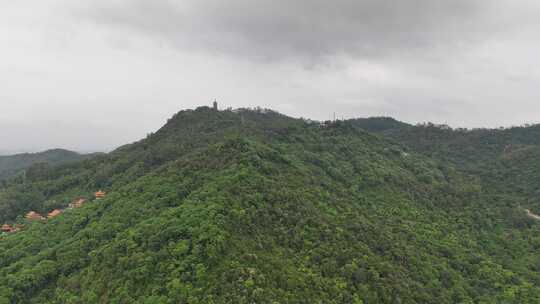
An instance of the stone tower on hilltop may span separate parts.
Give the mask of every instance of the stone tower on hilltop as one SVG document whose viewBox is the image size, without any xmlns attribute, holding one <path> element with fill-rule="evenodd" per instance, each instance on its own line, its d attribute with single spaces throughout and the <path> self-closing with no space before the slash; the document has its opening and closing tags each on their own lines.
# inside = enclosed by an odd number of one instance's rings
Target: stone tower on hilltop
<svg viewBox="0 0 540 304">
<path fill-rule="evenodd" d="M 213 110 L 218 111 L 218 104 L 216 100 L 213 102 Z"/>
</svg>

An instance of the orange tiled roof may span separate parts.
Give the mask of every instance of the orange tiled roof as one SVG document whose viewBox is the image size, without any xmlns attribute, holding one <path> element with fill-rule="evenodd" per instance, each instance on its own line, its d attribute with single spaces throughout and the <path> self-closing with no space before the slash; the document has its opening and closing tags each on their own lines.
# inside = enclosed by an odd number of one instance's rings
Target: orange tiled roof
<svg viewBox="0 0 540 304">
<path fill-rule="evenodd" d="M 39 213 L 32 211 L 31 211 L 26 215 L 26 219 L 33 220 L 39 220 L 44 219 Z"/>
<path fill-rule="evenodd" d="M 52 218 L 57 216 L 61 214 L 62 212 L 61 210 L 57 209 L 53 210 L 52 212 L 48 213 L 48 218 Z"/>
<path fill-rule="evenodd" d="M 8 224 L 4 224 L 3 226 L 2 224 L 1 230 L 4 232 L 9 232 L 13 231 L 13 227 L 12 227 L 9 225 Z"/>
<path fill-rule="evenodd" d="M 73 202 L 69 204 L 69 207 L 72 208 L 79 208 L 83 206 L 86 201 L 86 199 L 82 198 L 80 198 L 73 201 Z"/>
</svg>

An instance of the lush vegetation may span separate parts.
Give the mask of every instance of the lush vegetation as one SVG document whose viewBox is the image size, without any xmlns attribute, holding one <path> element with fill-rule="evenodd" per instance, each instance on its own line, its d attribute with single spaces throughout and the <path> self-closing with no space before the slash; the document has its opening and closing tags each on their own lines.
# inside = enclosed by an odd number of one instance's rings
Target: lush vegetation
<svg viewBox="0 0 540 304">
<path fill-rule="evenodd" d="M 351 121 L 330 123 L 324 126 L 263 110 L 215 111 L 205 107 L 178 113 L 159 131 L 136 143 L 125 146 L 109 154 L 62 166 L 29 169 L 25 178 L 19 176 L 6 183 L 0 193 L 0 215 L 4 221 L 25 223 L 24 231 L 0 237 L 0 303 L 414 303 L 537 303 L 540 299 L 540 254 L 540 228 L 522 212 L 513 195 L 514 187 L 496 192 L 485 187 L 491 180 L 488 175 L 475 175 L 450 161 L 459 151 L 439 151 L 447 157 L 428 157 L 427 150 L 404 135 L 416 128 L 402 123 L 379 123 L 369 131 L 388 133 L 392 140 L 363 131 L 371 123 Z M 45 212 L 53 208 L 65 206 L 75 197 L 89 196 L 97 189 L 107 190 L 108 196 L 45 222 L 28 222 L 16 217 L 30 210 Z M 502 163 L 492 174 L 508 174 L 516 167 L 509 162 L 507 171 Z M 530 179 L 536 176 L 536 164 L 530 166 Z"/>
<path fill-rule="evenodd" d="M 540 212 L 540 202 L 537 197 L 540 192 L 540 125 L 528 125 L 517 127 L 493 129 L 453 129 L 445 125 L 424 124 L 414 126 L 398 122 L 390 118 L 371 118 L 369 119 L 357 119 L 350 122 L 356 126 L 377 133 L 401 143 L 409 149 L 422 154 L 442 165 L 448 167 L 453 167 L 463 173 L 478 179 L 485 191 L 495 194 L 508 196 L 519 205 Z"/>
<path fill-rule="evenodd" d="M 94 156 L 93 154 L 87 155 L 82 155 L 78 153 L 61 149 L 54 149 L 38 153 L 28 153 L 5 156 L 0 156 L 0 182 L 12 177 L 30 167 L 38 164 L 42 166 L 47 165 L 53 166 L 75 161 L 77 161 Z"/>
</svg>

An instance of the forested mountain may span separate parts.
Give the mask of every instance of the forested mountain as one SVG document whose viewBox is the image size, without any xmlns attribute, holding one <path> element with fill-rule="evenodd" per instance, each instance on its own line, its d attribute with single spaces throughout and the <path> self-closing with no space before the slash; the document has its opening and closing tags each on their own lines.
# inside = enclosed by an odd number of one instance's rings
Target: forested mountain
<svg viewBox="0 0 540 304">
<path fill-rule="evenodd" d="M 375 117 L 363 119 L 354 119 L 350 121 L 355 126 L 370 132 L 377 133 L 401 143 L 429 157 L 451 163 L 457 166 L 461 169 L 468 170 L 475 166 L 494 161 L 516 152 L 540 146 L 540 125 L 527 125 L 519 127 L 492 129 L 466 129 L 462 128 L 454 129 L 446 125 L 438 125 L 430 123 L 414 125 L 410 125 L 387 117 Z"/>
<path fill-rule="evenodd" d="M 78 161 L 92 156 L 94 155 L 82 155 L 75 152 L 62 149 L 54 149 L 36 153 L 27 153 L 5 156 L 0 156 L 0 181 L 7 179 L 36 164 L 44 165 L 45 164 L 52 166 L 74 161 Z"/>
<path fill-rule="evenodd" d="M 445 125 L 423 124 L 414 126 L 399 122 L 390 118 L 379 118 L 357 119 L 350 121 L 357 127 L 377 133 L 400 143 L 412 150 L 422 154 L 443 165 L 453 167 L 464 173 L 477 178 L 484 186 L 485 190 L 509 196 L 521 205 L 540 211 L 540 201 L 537 197 L 540 193 L 540 125 L 527 125 L 519 127 L 492 129 L 453 129 Z M 384 124 L 386 128 L 379 128 Z"/>
<path fill-rule="evenodd" d="M 422 129 L 387 119 L 374 125 L 365 121 L 343 121 L 321 124 L 295 119 L 267 110 L 216 111 L 206 107 L 176 113 L 164 127 L 140 141 L 88 160 L 26 172 L 26 176 L 9 180 L 0 192 L 0 216 L 3 222 L 24 224 L 21 231 L 0 236 L 0 303 L 484 303 L 538 303 L 540 299 L 540 227 L 522 211 L 511 195 L 513 188 L 497 191 L 485 187 L 492 180 L 479 174 L 480 166 L 469 169 L 475 159 L 491 159 L 491 155 L 471 156 L 471 162 L 461 160 L 462 150 L 442 148 L 460 146 L 456 135 L 440 128 L 434 131 L 446 134 L 440 141 L 418 136 Z M 63 214 L 47 221 L 28 221 L 19 217 L 31 209 L 42 213 L 67 206 L 74 198 L 86 197 L 89 201 L 83 208 L 66 210 Z M 525 153 L 536 154 L 531 142 L 522 143 L 527 161 L 535 160 Z M 104 199 L 92 200 L 92 193 L 100 189 L 108 193 Z M 502 175 L 517 169 L 517 164 L 508 163 L 508 171 L 501 164 Z M 517 156 L 509 159 L 525 167 L 534 168 L 536 164 L 524 165 Z M 481 145 L 473 151 L 491 150 Z"/>
</svg>

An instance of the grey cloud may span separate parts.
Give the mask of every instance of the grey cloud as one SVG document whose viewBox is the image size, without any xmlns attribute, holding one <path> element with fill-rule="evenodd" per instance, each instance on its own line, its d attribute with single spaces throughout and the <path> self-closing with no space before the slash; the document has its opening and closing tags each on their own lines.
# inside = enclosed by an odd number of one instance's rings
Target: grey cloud
<svg viewBox="0 0 540 304">
<path fill-rule="evenodd" d="M 340 55 L 359 56 L 374 56 L 421 51 L 427 48 L 452 47 L 467 44 L 479 31 L 476 27 L 486 8 L 481 0 L 456 0 L 450 1 L 428 0 L 395 1 L 383 0 L 263 0 L 255 1 L 245 0 L 151 1 L 103 1 L 79 11 L 99 24 L 111 25 L 140 32 L 152 37 L 172 43 L 183 49 L 196 47 L 206 50 L 265 60 L 305 58 L 309 59 Z"/>
</svg>

